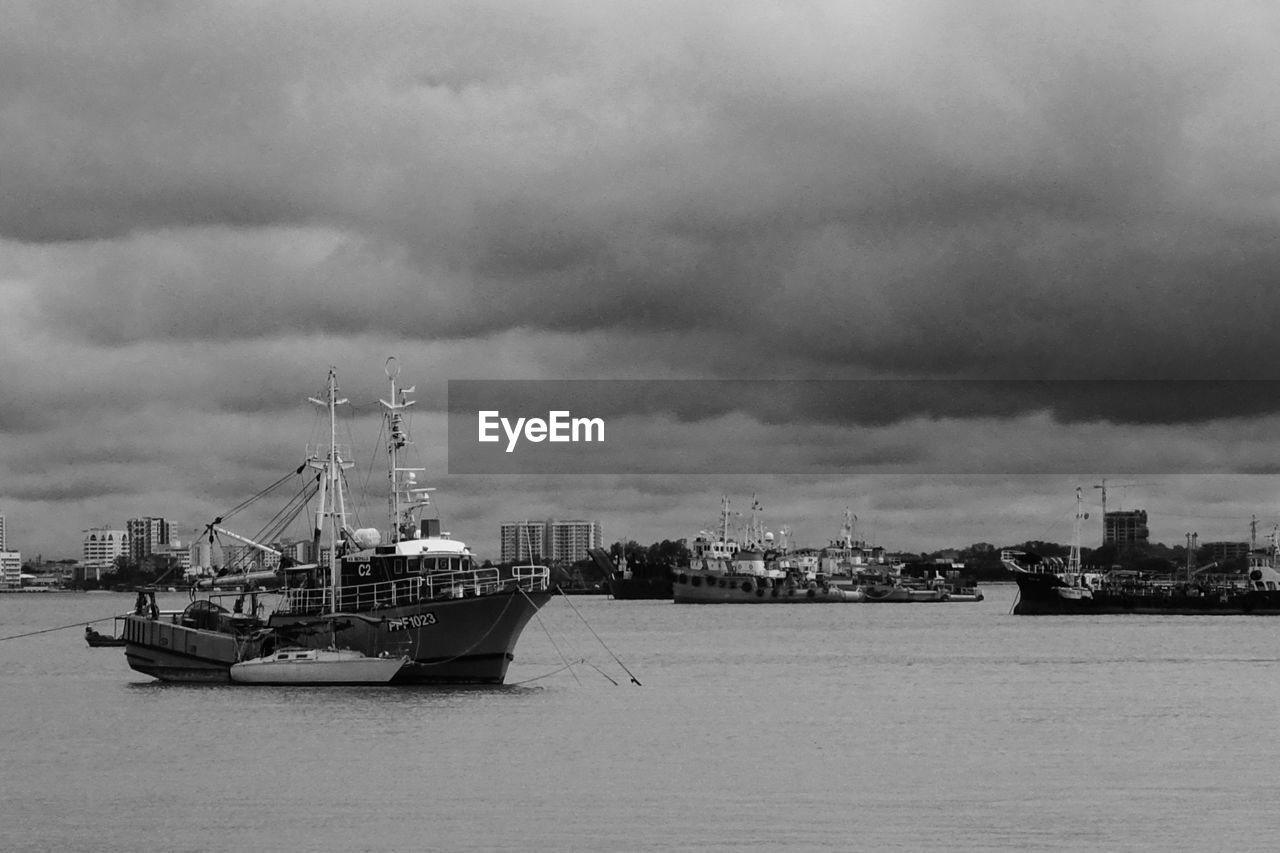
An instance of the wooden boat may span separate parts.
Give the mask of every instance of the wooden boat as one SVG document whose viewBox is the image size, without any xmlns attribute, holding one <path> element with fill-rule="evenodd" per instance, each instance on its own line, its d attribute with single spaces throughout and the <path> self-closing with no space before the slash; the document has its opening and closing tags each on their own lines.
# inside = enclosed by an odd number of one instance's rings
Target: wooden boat
<svg viewBox="0 0 1280 853">
<path fill-rule="evenodd" d="M 358 651 L 347 649 L 321 649 L 290 646 L 280 649 L 268 655 L 233 664 L 230 669 L 231 682 L 270 685 L 388 684 L 408 661 L 408 657 L 369 657 Z"/>
</svg>

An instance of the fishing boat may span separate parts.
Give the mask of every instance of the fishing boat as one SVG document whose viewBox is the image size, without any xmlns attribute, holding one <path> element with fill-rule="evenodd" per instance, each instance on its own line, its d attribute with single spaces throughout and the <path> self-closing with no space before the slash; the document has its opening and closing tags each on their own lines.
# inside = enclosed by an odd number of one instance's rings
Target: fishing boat
<svg viewBox="0 0 1280 853">
<path fill-rule="evenodd" d="M 1067 562 L 1009 548 L 1001 552 L 1002 565 L 1012 573 L 1019 589 L 1013 612 L 1022 615 L 1115 614 L 1127 613 L 1173 615 L 1280 615 L 1280 572 L 1276 568 L 1276 544 L 1274 534 L 1268 551 L 1252 553 L 1244 573 L 1211 573 L 1212 565 L 1201 570 L 1188 569 L 1181 577 L 1151 575 L 1131 570 L 1085 571 L 1080 564 L 1080 522 L 1088 516 L 1081 510 L 1081 489 L 1076 490 L 1075 536 Z"/>
<path fill-rule="evenodd" d="M 229 674 L 231 682 L 270 685 L 388 684 L 408 660 L 406 656 L 393 657 L 389 656 L 369 657 L 355 650 L 326 648 L 285 647 L 265 656 L 232 664 Z"/>
<path fill-rule="evenodd" d="M 413 388 L 397 388 L 398 366 L 392 357 L 385 366 L 391 395 L 381 402 L 388 463 L 389 507 L 386 539 L 377 528 L 351 529 L 348 519 L 344 472 L 353 465 L 337 441 L 336 409 L 347 400 L 339 398 L 336 370 L 330 369 L 323 398 L 309 398 L 328 412 L 328 441 L 308 451 L 304 464 L 208 526 L 211 545 L 231 515 L 294 478 L 302 478 L 298 491 L 259 536 L 237 538 L 278 563 L 279 584 L 266 589 L 250 582 L 236 589 L 190 588 L 190 602 L 179 610 L 160 610 L 153 590 L 143 590 L 141 604 L 124 619 L 125 655 L 132 669 L 168 682 L 229 682 L 234 664 L 269 657 L 285 647 L 350 649 L 370 659 L 408 657 L 391 679 L 394 684 L 437 683 L 502 684 L 523 628 L 551 596 L 549 572 L 545 566 L 523 566 L 506 569 L 481 564 L 465 543 L 440 530 L 440 518 L 421 517 L 432 491 L 416 482 L 421 468 L 409 467 L 403 457 L 411 443 L 405 417 Z M 311 563 L 288 563 L 281 548 L 272 547 L 287 526 L 307 510 L 312 500 L 317 503 L 309 530 Z"/>
<path fill-rule="evenodd" d="M 845 589 L 826 582 L 816 570 L 817 560 L 808 563 L 791 559 L 787 542 L 775 543 L 773 534 L 764 532 L 757 516 L 761 508 L 759 502 L 753 499 L 751 522 L 740 540 L 730 533 L 730 500 L 723 495 L 719 533 L 704 531 L 693 540 L 690 564 L 676 572 L 673 581 L 673 601 L 677 603 L 715 604 L 720 603 L 739 603 L 743 604 L 853 602 L 862 601 L 862 593 L 856 589 Z"/>
</svg>

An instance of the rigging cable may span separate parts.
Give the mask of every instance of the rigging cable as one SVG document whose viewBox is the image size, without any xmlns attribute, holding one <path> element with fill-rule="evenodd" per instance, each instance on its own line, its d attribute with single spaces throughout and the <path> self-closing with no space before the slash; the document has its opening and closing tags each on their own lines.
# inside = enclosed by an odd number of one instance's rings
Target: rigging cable
<svg viewBox="0 0 1280 853">
<path fill-rule="evenodd" d="M 640 682 L 603 641 L 595 630 L 585 619 L 564 593 L 557 584 L 557 589 L 565 599 L 571 608 L 579 617 L 604 648 L 612 656 L 615 661 L 627 674 L 630 678 L 631 682 L 638 686 L 642 686 Z"/>
<path fill-rule="evenodd" d="M 32 631 L 10 636 L 0 637 L 0 641 L 12 640 L 58 631 L 74 628 L 85 627 L 115 618 L 115 615 L 85 622 L 80 622 L 49 628 Z"/>
<path fill-rule="evenodd" d="M 567 668 L 574 677 L 576 682 L 581 686 L 581 680 L 566 659 L 541 617 L 537 606 L 522 587 L 516 586 L 534 608 L 534 613 L 540 624 L 564 665 L 562 669 Z"/>
</svg>

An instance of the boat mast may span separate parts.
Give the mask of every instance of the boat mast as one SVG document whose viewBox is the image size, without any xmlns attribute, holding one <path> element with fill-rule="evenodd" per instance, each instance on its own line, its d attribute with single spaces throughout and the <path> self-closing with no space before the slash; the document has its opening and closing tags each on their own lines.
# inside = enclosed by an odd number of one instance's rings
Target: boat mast
<svg viewBox="0 0 1280 853">
<path fill-rule="evenodd" d="M 355 464 L 342 461 L 336 439 L 336 406 L 348 402 L 346 398 L 337 399 L 336 367 L 331 367 L 328 376 L 326 400 L 308 398 L 310 402 L 328 409 L 329 419 L 329 444 L 323 459 L 316 458 L 319 454 L 314 452 L 308 460 L 307 465 L 320 471 L 319 504 L 316 511 L 313 539 L 313 549 L 318 561 L 324 530 L 328 527 L 330 551 L 328 568 L 330 576 L 331 599 L 331 612 L 337 612 L 341 585 L 339 566 L 337 554 L 339 532 L 346 529 L 345 501 L 341 486 L 341 472 Z"/>
<path fill-rule="evenodd" d="M 398 361 L 392 356 L 387 359 L 384 369 L 390 383 L 389 399 L 379 401 L 385 410 L 385 417 L 388 429 L 389 487 L 389 539 L 392 544 L 398 543 L 405 536 L 410 534 L 406 524 L 412 521 L 414 510 L 428 503 L 427 494 L 431 489 L 416 487 L 416 475 L 426 469 L 420 468 L 401 467 L 398 463 L 398 452 L 408 444 L 409 438 L 404 426 L 401 410 L 409 408 L 415 402 L 406 399 L 406 395 L 414 392 L 415 387 L 403 388 L 397 391 L 395 381 L 399 371 Z"/>
<path fill-rule="evenodd" d="M 729 525 L 730 511 L 729 509 L 730 503 L 728 495 L 722 495 L 722 527 L 721 542 L 727 545 L 729 541 Z"/>
<path fill-rule="evenodd" d="M 1082 519 L 1087 518 L 1087 514 L 1082 511 L 1082 487 L 1076 487 L 1076 506 L 1073 541 L 1070 554 L 1068 568 L 1068 579 L 1070 583 L 1074 584 L 1080 571 L 1080 544 Z"/>
</svg>

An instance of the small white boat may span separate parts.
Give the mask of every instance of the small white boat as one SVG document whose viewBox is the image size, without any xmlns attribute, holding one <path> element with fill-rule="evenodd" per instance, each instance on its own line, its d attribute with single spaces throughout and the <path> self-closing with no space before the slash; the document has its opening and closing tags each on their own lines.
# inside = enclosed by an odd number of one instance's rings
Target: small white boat
<svg viewBox="0 0 1280 853">
<path fill-rule="evenodd" d="M 297 647 L 285 647 L 265 656 L 233 664 L 229 670 L 232 682 L 279 685 L 358 684 L 384 684 L 389 682 L 408 661 L 408 657 L 369 657 L 356 650 L 344 649 L 316 649 Z"/>
</svg>

